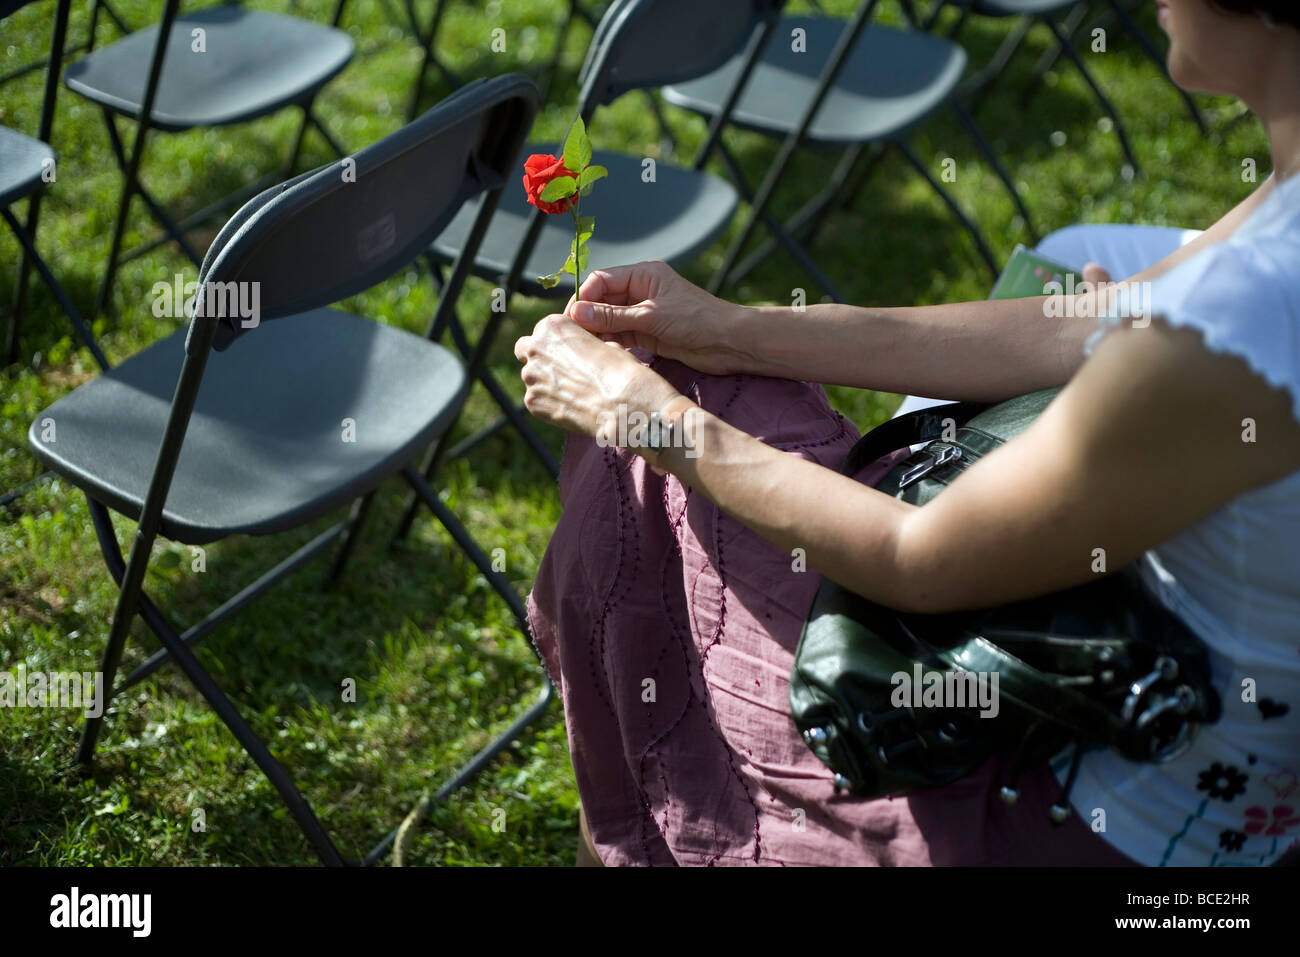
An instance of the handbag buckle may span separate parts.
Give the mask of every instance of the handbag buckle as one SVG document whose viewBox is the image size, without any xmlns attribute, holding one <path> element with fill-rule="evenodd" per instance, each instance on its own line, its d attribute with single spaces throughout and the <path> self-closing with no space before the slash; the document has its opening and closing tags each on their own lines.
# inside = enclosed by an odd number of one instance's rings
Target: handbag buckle
<svg viewBox="0 0 1300 957">
<path fill-rule="evenodd" d="M 903 473 L 899 481 L 898 487 L 900 491 L 905 488 L 928 475 L 935 470 L 961 458 L 962 454 L 961 449 L 951 446 L 945 446 L 936 453 L 928 454 L 925 459 Z"/>
</svg>

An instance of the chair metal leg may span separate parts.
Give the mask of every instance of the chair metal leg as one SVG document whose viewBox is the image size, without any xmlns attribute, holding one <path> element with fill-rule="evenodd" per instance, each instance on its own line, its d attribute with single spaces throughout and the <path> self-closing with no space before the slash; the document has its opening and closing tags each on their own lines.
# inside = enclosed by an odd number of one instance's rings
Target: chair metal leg
<svg viewBox="0 0 1300 957">
<path fill-rule="evenodd" d="M 868 148 L 864 143 L 845 149 L 826 187 L 808 201 L 788 219 L 785 225 L 790 235 L 806 247 L 812 245 L 829 216 L 830 211 L 835 205 L 848 206 L 852 204 L 865 177 L 854 188 L 846 190 L 845 186 L 860 156 Z M 781 242 L 774 236 L 769 235 L 731 271 L 732 281 L 739 282 L 777 249 Z M 731 168 L 738 168 L 733 160 L 727 160 Z M 878 145 L 873 143 L 872 148 L 879 155 Z M 874 160 L 868 166 L 874 167 Z"/>
<path fill-rule="evenodd" d="M 1046 49 L 1032 69 L 1030 78 L 1021 92 L 1021 101 L 1026 104 L 1039 89 L 1047 73 L 1053 69 L 1063 54 L 1060 44 L 1056 44 Z M 1090 2 L 1081 2 L 1070 10 L 1063 21 L 1063 33 L 1072 45 L 1076 33 L 1087 17 L 1090 6 Z"/>
<path fill-rule="evenodd" d="M 296 168 L 310 120 L 310 106 L 303 106 L 301 120 L 288 156 L 282 168 L 282 177 L 288 179 L 292 177 Z"/>
<path fill-rule="evenodd" d="M 738 190 L 751 205 L 750 214 L 740 236 L 747 239 L 755 223 L 761 220 L 768 230 L 771 239 L 780 244 L 792 257 L 834 301 L 842 303 L 846 301 L 840 291 L 780 220 L 766 210 L 775 190 L 769 190 L 766 196 L 754 197 L 736 160 L 723 144 L 719 143 L 717 151 L 722 158 Z M 738 239 L 729 249 L 723 264 L 715 273 L 707 288 L 709 292 L 716 295 L 725 287 L 735 285 L 766 256 L 763 250 L 750 256 L 742 264 L 737 264 L 745 244 Z"/>
<path fill-rule="evenodd" d="M 565 18 L 557 34 L 552 55 L 538 82 L 538 94 L 539 102 L 546 104 L 550 89 L 559 70 L 564 48 L 569 32 L 578 16 L 579 10 L 578 0 L 569 0 L 568 10 Z"/>
<path fill-rule="evenodd" d="M 1064 54 L 1072 63 L 1085 81 L 1104 110 L 1110 117 L 1128 163 L 1134 173 L 1140 171 L 1140 165 L 1130 144 L 1125 128 L 1116 108 L 1097 83 L 1057 23 L 1047 15 L 1039 18 L 1052 32 Z"/>
<path fill-rule="evenodd" d="M 488 426 L 454 446 L 445 446 L 451 433 L 450 427 L 429 452 L 421 465 L 420 472 L 426 482 L 430 481 L 441 463 L 461 456 L 508 425 L 513 427 L 554 480 L 559 478 L 560 464 L 533 428 L 526 410 L 515 402 L 485 367 L 480 372 L 478 380 L 501 410 L 503 415 Z M 401 517 L 390 541 L 391 546 L 403 541 L 409 533 L 419 509 L 419 497 L 413 493 L 408 498 Z"/>
<path fill-rule="evenodd" d="M 1011 197 L 1024 222 L 1033 244 L 1038 244 L 1040 237 L 1033 223 L 1033 219 L 1017 187 L 995 151 L 969 113 L 955 98 L 951 105 L 959 120 L 974 142 L 981 153 L 989 163 Z"/>
<path fill-rule="evenodd" d="M 70 13 L 70 0 L 58 0 L 56 6 L 45 80 L 41 116 L 36 139 L 46 143 L 51 142 L 54 116 Z M 30 275 L 30 258 L 34 255 L 25 242 L 20 261 L 8 340 L 5 352 L 8 364 L 18 361 L 21 321 Z M 30 196 L 25 234 L 30 237 L 33 248 L 37 236 L 42 193 L 38 191 Z M 73 322 L 80 322 L 79 315 Z M 107 367 L 101 360 L 101 368 Z M 56 292 L 56 296 L 61 295 L 61 290 Z M 98 362 L 103 357 L 96 356 Z"/>
<path fill-rule="evenodd" d="M 543 683 L 537 700 L 508 727 L 460 768 L 431 796 L 426 804 L 426 813 L 433 804 L 440 803 L 457 790 L 465 786 L 529 727 L 542 717 L 555 699 L 555 688 L 548 675 L 543 671 Z M 398 829 L 394 828 L 364 858 L 364 865 L 371 866 L 381 861 L 394 844 Z"/>
<path fill-rule="evenodd" d="M 91 353 L 101 370 L 108 370 L 110 363 L 96 342 L 92 332 L 86 324 L 70 298 L 37 251 L 34 244 L 6 206 L 0 210 L 0 214 L 19 241 L 27 257 L 71 321 L 78 336 Z M 16 350 L 18 317 L 16 314 L 10 329 L 11 344 Z"/>
<path fill-rule="evenodd" d="M 448 79 L 455 80 L 437 57 L 434 50 L 439 27 L 447 5 L 447 0 L 437 0 L 427 35 L 421 36 L 417 31 L 417 37 L 423 45 L 423 56 L 413 86 L 407 110 L 407 123 L 413 121 L 417 115 L 424 90 L 425 79 L 431 66 L 436 66 Z M 459 82 L 454 82 L 450 84 L 457 87 Z"/>
<path fill-rule="evenodd" d="M 309 105 L 306 109 L 307 118 L 320 136 L 325 140 L 327 144 L 334 152 L 338 158 L 343 158 L 348 154 L 333 136 Z"/>
<path fill-rule="evenodd" d="M 985 97 L 1022 44 L 1032 26 L 1033 20 L 1028 17 L 1022 17 L 1013 32 L 1006 36 L 991 60 L 970 80 L 964 84 L 972 113 L 978 110 Z M 957 34 L 966 22 L 964 17 L 956 23 L 949 39 L 957 40 Z"/>
<path fill-rule="evenodd" d="M 164 50 L 179 8 L 179 0 L 165 0 L 151 59 L 139 116 L 136 121 L 136 136 L 130 157 L 126 162 L 123 192 L 110 249 L 110 256 L 90 320 L 92 323 L 107 307 L 116 271 L 130 203 L 139 182 L 139 171 L 146 144 L 163 63 Z M 121 147 L 111 113 L 106 108 L 103 112 L 116 153 L 121 163 Z M 106 6 L 110 16 L 115 16 L 111 8 Z"/>
<path fill-rule="evenodd" d="M 776 158 L 768 170 L 758 190 L 749 215 L 728 249 L 722 266 L 715 274 L 708 288 L 711 293 L 719 292 L 730 271 L 746 245 L 758 221 L 763 217 L 795 152 L 802 144 L 822 104 L 830 92 L 851 50 L 876 10 L 879 0 L 866 0 L 843 29 L 822 69 L 816 91 L 804 110 L 797 127 L 786 136 Z M 803 266 L 816 276 L 821 272 L 796 243 L 786 243 L 783 238 L 783 243 Z M 824 277 L 818 281 L 825 285 Z"/>
<path fill-rule="evenodd" d="M 415 496 L 427 506 L 514 614 L 518 626 L 542 667 L 542 683 L 537 700 L 506 729 L 479 751 L 438 789 L 426 803 L 425 807 L 442 801 L 477 776 L 486 766 L 544 714 L 555 698 L 555 690 L 532 640 L 526 610 L 511 584 L 492 567 L 491 561 L 456 516 L 443 502 L 415 468 L 409 465 L 402 471 Z M 394 829 L 365 856 L 364 863 L 369 866 L 380 861 L 392 846 L 398 830 Z"/>
<path fill-rule="evenodd" d="M 216 684 L 187 646 L 161 616 L 150 614 L 145 621 L 195 687 L 199 691 L 275 788 L 323 863 L 339 867 L 346 863 L 290 777 Z M 143 579 L 155 535 L 138 529 L 129 560 L 124 565 L 105 507 L 88 498 L 100 537 L 101 549 L 112 574 L 120 583 L 119 595 L 101 668 L 101 677 L 105 690 L 105 708 L 98 717 L 86 719 L 77 756 L 78 762 L 91 764 L 130 624 L 138 611 L 138 604 L 143 595 Z M 109 530 L 106 538 L 101 532 L 106 526 Z"/>
<path fill-rule="evenodd" d="M 1146 56 L 1153 62 L 1181 97 L 1193 121 L 1203 135 L 1208 135 L 1209 129 L 1202 112 L 1189 92 L 1173 82 L 1169 76 L 1166 58 L 1160 54 L 1146 34 L 1133 18 L 1129 10 L 1118 0 L 1106 0 L 1117 18 L 1131 36 L 1136 40 Z"/>
<path fill-rule="evenodd" d="M 913 150 L 904 141 L 895 141 L 895 145 L 910 163 L 941 199 L 970 235 L 975 243 L 978 251 L 995 279 L 999 273 L 999 267 L 979 228 L 953 198 L 933 176 Z"/>
<path fill-rule="evenodd" d="M 182 633 L 179 640 L 192 648 L 220 625 L 234 616 L 290 574 L 320 554 L 345 532 L 346 525 L 341 522 L 323 532 L 228 599 Z M 120 693 L 152 674 L 170 661 L 170 653 L 164 649 L 156 652 L 121 681 L 114 690 L 114 694 Z M 140 601 L 140 614 L 148 622 L 154 614 L 161 618 L 161 611 L 155 608 L 147 595 L 142 595 Z M 111 525 L 106 525 L 104 534 L 111 534 Z"/>
<path fill-rule="evenodd" d="M 409 464 L 403 468 L 402 473 L 416 495 L 430 510 L 451 536 L 457 545 L 462 550 L 510 609 L 520 630 L 526 637 L 530 636 L 526 608 L 511 584 L 502 574 L 493 568 L 491 559 L 481 548 L 455 514 L 442 500 L 414 466 Z"/>
<path fill-rule="evenodd" d="M 346 565 L 354 550 L 373 503 L 377 491 L 373 490 L 353 503 L 349 517 L 342 525 L 341 540 L 325 579 L 325 587 L 333 587 L 340 580 Z"/>
</svg>

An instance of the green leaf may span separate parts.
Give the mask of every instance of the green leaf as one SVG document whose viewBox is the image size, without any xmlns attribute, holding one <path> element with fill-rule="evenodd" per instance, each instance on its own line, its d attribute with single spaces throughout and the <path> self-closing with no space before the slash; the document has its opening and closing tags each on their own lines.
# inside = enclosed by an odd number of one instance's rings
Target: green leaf
<svg viewBox="0 0 1300 957">
<path fill-rule="evenodd" d="M 607 176 L 608 172 L 606 168 L 598 165 L 589 166 L 582 170 L 578 178 L 578 182 L 579 188 L 585 188 L 591 186 L 594 182 Z"/>
<path fill-rule="evenodd" d="M 555 273 L 546 276 L 538 277 L 536 282 L 545 289 L 550 289 L 559 284 L 559 274 Z"/>
<path fill-rule="evenodd" d="M 554 202 L 562 200 L 570 196 L 577 191 L 577 182 L 575 178 L 570 176 L 563 176 L 550 181 L 542 190 L 539 195 L 540 200 L 546 202 Z"/>
<path fill-rule="evenodd" d="M 577 229 L 579 242 L 584 245 L 594 232 L 594 217 L 581 217 L 578 221 Z"/>
<path fill-rule="evenodd" d="M 586 132 L 584 122 L 580 116 L 575 121 L 569 132 L 564 145 L 563 154 L 564 165 L 571 173 L 580 174 L 586 170 L 592 157 L 592 147 Z"/>
<path fill-rule="evenodd" d="M 578 274 L 576 270 L 575 257 L 572 252 L 566 260 L 560 271 L 563 272 L 567 272 L 577 277 Z"/>
</svg>

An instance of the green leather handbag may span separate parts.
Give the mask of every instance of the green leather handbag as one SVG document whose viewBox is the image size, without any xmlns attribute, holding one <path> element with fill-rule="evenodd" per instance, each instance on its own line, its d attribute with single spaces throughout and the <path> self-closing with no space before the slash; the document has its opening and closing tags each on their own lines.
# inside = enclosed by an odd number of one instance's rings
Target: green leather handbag
<svg viewBox="0 0 1300 957">
<path fill-rule="evenodd" d="M 901 613 L 867 600 L 825 578 L 816 596 L 797 649 L 789 688 L 793 719 L 808 746 L 835 774 L 835 787 L 863 797 L 879 797 L 946 785 L 972 772 L 996 753 L 1012 753 L 1012 777 L 1001 790 L 1009 804 L 1017 798 L 1016 776 L 1075 745 L 1068 783 L 1050 814 L 1059 824 L 1069 817 L 1068 796 L 1083 752 L 1111 746 L 1135 761 L 1169 761 L 1185 749 L 1199 724 L 1217 721 L 1220 702 L 1211 685 L 1207 650 L 1202 641 L 1144 591 L 1132 567 L 1056 594 L 977 612 L 940 615 Z M 841 470 L 850 476 L 895 450 L 928 443 L 892 468 L 876 488 L 918 506 L 930 500 L 973 463 L 1025 429 L 1058 393 L 1053 388 L 991 406 L 957 402 L 898 417 L 867 433 L 850 452 Z"/>
</svg>

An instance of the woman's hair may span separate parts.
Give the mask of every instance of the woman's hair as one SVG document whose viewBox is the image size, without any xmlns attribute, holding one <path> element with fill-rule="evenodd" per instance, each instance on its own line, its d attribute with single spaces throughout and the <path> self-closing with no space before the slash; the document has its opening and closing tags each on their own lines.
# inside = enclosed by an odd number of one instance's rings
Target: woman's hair
<svg viewBox="0 0 1300 957">
<path fill-rule="evenodd" d="M 1300 5 L 1294 0 L 1207 0 L 1211 6 L 1225 12 L 1247 15 L 1256 14 L 1265 16 L 1278 24 L 1286 24 L 1300 29 Z"/>
</svg>

